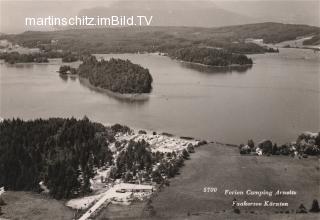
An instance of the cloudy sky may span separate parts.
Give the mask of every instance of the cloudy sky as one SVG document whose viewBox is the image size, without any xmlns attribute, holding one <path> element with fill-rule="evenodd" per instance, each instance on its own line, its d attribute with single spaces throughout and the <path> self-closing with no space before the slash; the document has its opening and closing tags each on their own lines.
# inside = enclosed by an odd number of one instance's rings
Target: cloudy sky
<svg viewBox="0 0 320 220">
<path fill-rule="evenodd" d="M 312 25 L 319 25 L 319 6 L 320 0 L 307 1 L 297 0 L 284 1 L 274 0 L 204 0 L 208 5 L 208 1 L 212 2 L 213 7 L 236 14 L 246 16 L 252 19 L 253 23 L 261 20 L 266 21 L 272 21 L 290 23 L 302 23 Z M 0 32 L 5 33 L 17 33 L 25 31 L 24 21 L 25 17 L 41 17 L 52 16 L 69 17 L 77 15 L 83 9 L 91 9 L 97 7 L 111 7 L 115 5 L 114 0 L 110 1 L 106 0 L 81 1 L 75 0 L 41 0 L 22 0 L 18 1 L 12 0 L 0 0 L 0 7 L 1 11 L 0 16 Z M 183 9 L 185 1 L 192 1 L 190 0 L 177 0 Z M 135 2 L 155 1 L 159 0 L 135 0 Z M 51 27 L 44 27 L 43 30 L 51 30 Z M 196 0 L 197 4 L 201 5 L 201 0 Z M 197 14 L 197 8 L 193 9 Z M 115 4 L 119 7 L 119 3 Z M 126 2 L 124 1 L 120 5 Z"/>
</svg>

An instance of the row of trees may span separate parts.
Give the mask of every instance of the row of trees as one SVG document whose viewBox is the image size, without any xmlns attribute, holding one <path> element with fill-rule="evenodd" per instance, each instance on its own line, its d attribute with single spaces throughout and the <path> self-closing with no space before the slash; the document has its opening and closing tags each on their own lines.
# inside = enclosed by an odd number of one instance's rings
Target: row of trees
<svg viewBox="0 0 320 220">
<path fill-rule="evenodd" d="M 152 82 L 152 77 L 149 72 L 149 70 L 144 68 L 139 65 L 135 64 L 128 60 L 115 59 L 113 58 L 108 61 L 104 60 L 99 61 L 93 56 L 89 56 L 84 59 L 82 64 L 79 66 L 78 71 L 79 76 L 87 78 L 92 85 L 101 88 L 111 90 L 111 91 L 124 94 L 125 93 L 150 93 L 152 88 L 151 84 Z"/>
<path fill-rule="evenodd" d="M 249 65 L 253 64 L 252 59 L 247 57 L 246 55 L 232 53 L 222 49 L 218 49 L 203 47 L 186 47 L 188 48 L 179 49 L 175 50 L 169 54 L 172 57 L 179 60 L 195 63 L 199 63 L 211 66 L 220 66 L 241 65 Z"/>
<path fill-rule="evenodd" d="M 65 74 L 71 74 L 73 75 L 77 73 L 76 68 L 73 68 L 67 65 L 62 65 L 64 66 L 60 66 L 59 71 L 59 73 L 64 75 Z"/>
<path fill-rule="evenodd" d="M 11 64 L 18 63 L 28 63 L 32 62 L 39 63 L 45 63 L 49 62 L 48 58 L 62 58 L 63 63 L 64 62 L 73 62 L 79 60 L 79 55 L 68 51 L 67 52 L 49 51 L 44 51 L 46 52 L 33 53 L 25 54 L 21 54 L 17 52 L 9 52 L 0 53 L 0 59 L 6 60 L 4 61 Z"/>
<path fill-rule="evenodd" d="M 62 62 L 74 62 L 78 60 L 79 60 L 79 55 L 75 53 L 67 52 L 66 53 L 62 53 Z"/>
<path fill-rule="evenodd" d="M 259 142 L 256 146 L 253 140 L 248 140 L 247 146 L 242 144 L 239 146 L 240 152 L 240 154 L 245 154 L 256 153 L 258 147 L 262 152 L 262 154 L 271 155 L 293 155 L 296 153 L 300 155 L 320 155 L 320 131 L 316 136 L 312 136 L 308 134 L 302 134 L 298 137 L 296 142 L 294 143 L 282 144 L 284 145 L 279 146 L 275 143 L 271 143 L 273 142 L 269 140 L 265 140 L 261 142 Z"/>
<path fill-rule="evenodd" d="M 40 191 L 39 181 L 43 181 L 50 191 L 50 194 L 56 199 L 69 198 L 80 194 L 84 194 L 90 191 L 90 179 L 94 174 L 94 167 L 98 167 L 112 163 L 112 154 L 107 145 L 108 135 L 102 125 L 90 122 L 87 118 L 81 120 L 71 119 L 52 118 L 47 120 L 40 119 L 29 121 L 23 121 L 19 119 L 5 120 L 0 123 L 0 185 L 10 190 L 27 190 Z"/>
</svg>

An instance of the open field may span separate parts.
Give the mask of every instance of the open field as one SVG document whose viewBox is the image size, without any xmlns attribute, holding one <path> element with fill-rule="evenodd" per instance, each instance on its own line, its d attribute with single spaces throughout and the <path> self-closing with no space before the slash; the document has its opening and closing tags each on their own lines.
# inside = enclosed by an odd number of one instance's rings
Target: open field
<svg viewBox="0 0 320 220">
<path fill-rule="evenodd" d="M 130 205 L 115 205 L 111 204 L 106 207 L 107 208 L 102 209 L 99 213 L 94 219 L 97 220 L 108 220 L 112 219 L 125 220 L 132 220 L 141 219 L 141 216 L 143 216 L 143 210 L 145 206 L 145 202 L 135 202 Z"/>
<path fill-rule="evenodd" d="M 191 155 L 191 160 L 186 161 L 186 165 L 181 169 L 181 175 L 171 180 L 170 187 L 164 188 L 153 200 L 152 204 L 157 214 L 151 217 L 144 216 L 143 209 L 146 203 L 141 203 L 130 206 L 121 207 L 117 206 L 110 206 L 105 209 L 98 215 L 97 219 L 141 219 L 143 215 L 143 219 L 238 219 L 250 219 L 254 220 L 281 219 L 285 220 L 292 219 L 319 219 L 319 214 L 297 214 L 295 213 L 301 203 L 309 210 L 313 199 L 320 199 L 319 188 L 319 162 L 318 158 L 309 158 L 301 160 L 289 157 L 283 156 L 260 157 L 256 156 L 240 156 L 237 148 L 224 146 L 215 144 L 209 144 L 196 149 L 196 153 Z M 279 189 L 284 191 L 291 190 L 296 191 L 298 195 L 274 196 L 247 196 L 249 195 L 227 196 L 223 194 L 225 189 L 245 191 L 249 189 L 262 191 L 265 190 L 275 191 Z M 289 207 L 240 207 L 240 214 L 234 214 L 232 206 L 232 202 L 235 197 L 239 203 L 244 200 L 251 202 L 257 202 L 267 200 L 277 202 L 287 202 Z M 218 192 L 207 193 L 203 192 L 203 187 L 218 187 Z"/>
<path fill-rule="evenodd" d="M 8 191 L 3 194 L 3 199 L 7 205 L 1 207 L 4 214 L 0 216 L 0 220 L 2 218 L 16 220 L 71 220 L 74 216 L 74 212 L 70 209 L 64 206 L 63 202 L 58 201 L 53 199 L 49 199 L 44 196 L 40 194 L 33 193 L 27 192 L 20 192 Z"/>
<path fill-rule="evenodd" d="M 221 146 L 221 145 L 210 144 L 198 148 L 181 172 L 182 174 L 171 181 L 170 187 L 164 189 L 153 201 L 153 205 L 159 218 L 173 217 L 180 218 L 186 218 L 189 212 L 193 219 L 205 219 L 209 218 L 220 219 L 227 219 L 231 218 L 242 219 L 310 219 L 319 217 L 319 215 L 276 214 L 276 212 L 294 212 L 302 202 L 308 210 L 311 206 L 312 200 L 320 198 L 319 185 L 319 158 L 309 158 L 301 160 L 283 156 L 260 157 L 256 156 L 240 156 L 237 148 Z M 227 196 L 223 193 L 226 189 L 244 191 L 249 189 L 262 191 L 265 190 L 292 190 L 297 192 L 297 195 L 275 196 L 249 196 L 245 195 L 235 196 Z M 243 200 L 257 202 L 267 200 L 277 202 L 287 202 L 289 207 L 240 207 L 241 215 L 232 213 L 232 201 L 235 197 L 239 203 Z M 204 187 L 217 187 L 218 191 L 215 193 L 202 192 Z"/>
</svg>

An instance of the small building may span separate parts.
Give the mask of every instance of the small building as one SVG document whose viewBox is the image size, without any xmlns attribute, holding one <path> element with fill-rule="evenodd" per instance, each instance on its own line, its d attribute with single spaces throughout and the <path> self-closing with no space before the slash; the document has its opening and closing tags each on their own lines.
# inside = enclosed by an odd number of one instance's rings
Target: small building
<svg viewBox="0 0 320 220">
<path fill-rule="evenodd" d="M 57 45 L 58 41 L 59 40 L 56 40 L 52 39 L 51 42 L 52 45 Z"/>
<path fill-rule="evenodd" d="M 250 43 L 263 44 L 263 42 L 264 44 L 263 39 L 257 39 L 251 38 L 247 38 L 246 40 L 245 38 L 245 43 Z"/>
<path fill-rule="evenodd" d="M 4 187 L 1 187 L 0 190 L 0 197 L 4 192 L 5 194 L 5 190 Z"/>
<path fill-rule="evenodd" d="M 144 192 L 153 192 L 154 190 L 154 186 L 150 185 L 135 184 L 121 183 L 117 188 L 116 192 L 120 193 L 133 192 L 131 193 Z"/>
<path fill-rule="evenodd" d="M 7 48 L 12 48 L 12 43 L 7 40 L 8 39 L 2 39 L 4 40 L 0 40 L 0 47 Z"/>
</svg>

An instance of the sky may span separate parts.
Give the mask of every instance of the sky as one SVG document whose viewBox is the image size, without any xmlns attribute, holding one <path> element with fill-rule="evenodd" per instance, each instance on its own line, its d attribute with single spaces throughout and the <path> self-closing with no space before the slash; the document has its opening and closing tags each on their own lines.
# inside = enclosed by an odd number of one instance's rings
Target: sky
<svg viewBox="0 0 320 220">
<path fill-rule="evenodd" d="M 88 9 L 101 6 L 108 7 L 115 1 L 105 0 L 93 0 L 89 1 L 67 0 L 41 0 L 22 0 L 18 1 L 12 0 L 0 0 L 0 33 L 18 33 L 28 30 L 24 25 L 24 21 L 25 17 L 37 17 L 56 16 L 65 17 L 77 15 L 81 9 Z M 314 0 L 310 7 L 309 1 L 297 0 L 284 1 L 272 0 L 205 0 L 207 1 L 211 1 L 219 8 L 247 16 L 257 17 L 261 17 L 271 21 L 285 21 L 294 22 L 295 20 L 312 25 L 318 25 L 320 7 L 319 6 L 320 0 Z M 52 27 L 45 27 L 41 28 L 37 27 L 36 30 L 52 30 Z M 182 7 L 184 1 L 196 1 L 194 0 L 180 0 Z M 145 0 L 133 0 L 136 1 L 147 1 Z M 275 4 L 280 6 L 278 7 L 274 7 Z M 201 5 L 201 0 L 197 0 Z M 161 0 L 152 0 L 156 2 Z M 305 18 L 301 18 L 301 16 L 305 16 Z M 283 10 L 287 8 L 289 10 Z"/>
</svg>

